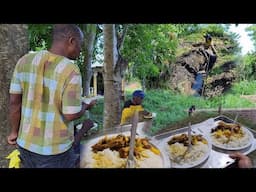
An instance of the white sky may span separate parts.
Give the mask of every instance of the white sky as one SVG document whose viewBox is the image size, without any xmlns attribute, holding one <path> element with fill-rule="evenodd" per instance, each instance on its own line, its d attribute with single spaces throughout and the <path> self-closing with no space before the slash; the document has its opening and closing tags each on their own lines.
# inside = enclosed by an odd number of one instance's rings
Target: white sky
<svg viewBox="0 0 256 192">
<path fill-rule="evenodd" d="M 252 40 L 251 42 L 249 35 L 248 37 L 246 30 L 245 32 L 245 28 L 249 26 L 250 25 L 252 24 L 238 24 L 238 26 L 237 26 L 234 24 L 232 24 L 230 28 L 230 31 L 234 32 L 239 34 L 240 36 L 239 42 L 241 47 L 242 47 L 242 55 L 244 55 L 249 52 L 253 50 L 254 48 Z"/>
</svg>

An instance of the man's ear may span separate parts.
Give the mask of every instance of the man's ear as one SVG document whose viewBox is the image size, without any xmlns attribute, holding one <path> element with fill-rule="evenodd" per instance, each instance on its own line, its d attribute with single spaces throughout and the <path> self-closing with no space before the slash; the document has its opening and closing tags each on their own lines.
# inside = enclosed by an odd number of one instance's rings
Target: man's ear
<svg viewBox="0 0 256 192">
<path fill-rule="evenodd" d="M 74 37 L 70 37 L 68 40 L 68 43 L 74 45 L 75 43 L 75 38 Z"/>
</svg>

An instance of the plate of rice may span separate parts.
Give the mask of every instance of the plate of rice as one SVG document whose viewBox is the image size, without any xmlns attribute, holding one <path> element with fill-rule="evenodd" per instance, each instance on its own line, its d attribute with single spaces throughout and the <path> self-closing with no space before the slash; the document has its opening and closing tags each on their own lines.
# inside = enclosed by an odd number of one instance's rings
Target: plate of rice
<svg viewBox="0 0 256 192">
<path fill-rule="evenodd" d="M 200 134 L 192 134 L 191 139 L 191 147 L 189 148 L 188 138 L 188 134 L 187 133 L 183 133 L 181 134 L 177 134 L 168 138 L 166 141 L 166 149 L 170 159 L 172 168 L 190 168 L 198 166 L 207 160 L 210 154 L 211 150 L 211 145 L 208 138 L 207 137 Z"/>
<path fill-rule="evenodd" d="M 249 130 L 242 126 L 238 123 L 227 123 L 223 121 L 217 121 L 215 127 L 211 129 L 210 138 L 211 136 L 212 145 L 218 148 L 226 150 L 240 150 L 244 149 L 248 147 L 252 144 L 254 138 L 252 134 Z"/>
<path fill-rule="evenodd" d="M 111 134 L 95 138 L 91 140 L 86 144 L 82 150 L 81 160 L 80 165 L 81 168 L 125 168 L 129 152 L 130 132 L 126 132 L 121 134 Z M 135 160 L 135 168 L 163 168 L 168 166 L 169 164 L 160 149 L 158 148 L 151 142 L 147 138 L 143 138 L 136 135 L 134 152 Z"/>
</svg>

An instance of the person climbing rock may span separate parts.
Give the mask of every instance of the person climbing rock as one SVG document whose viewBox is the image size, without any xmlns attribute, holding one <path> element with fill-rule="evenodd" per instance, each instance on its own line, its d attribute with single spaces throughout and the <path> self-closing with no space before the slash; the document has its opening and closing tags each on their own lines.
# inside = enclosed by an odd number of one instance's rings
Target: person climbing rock
<svg viewBox="0 0 256 192">
<path fill-rule="evenodd" d="M 204 64 L 201 66 L 200 67 L 200 71 L 204 71 L 208 73 L 208 72 L 212 70 L 213 67 L 216 62 L 217 58 L 217 52 L 214 46 L 211 35 L 210 34 L 206 34 L 205 36 L 204 34 L 205 42 L 203 45 L 203 49 L 202 47 L 200 50 L 206 59 Z"/>
<path fill-rule="evenodd" d="M 195 80 L 193 84 L 192 85 L 192 90 L 194 91 L 193 95 L 195 96 L 199 96 L 203 94 L 204 77 L 205 79 L 210 70 L 211 71 L 217 59 L 217 52 L 213 44 L 211 35 L 210 34 L 206 34 L 205 36 L 204 34 L 205 41 L 203 45 L 203 50 L 201 47 L 199 50 L 204 56 L 205 57 L 205 61 L 201 66 L 200 64 L 199 70 L 195 75 Z"/>
<path fill-rule="evenodd" d="M 201 55 L 199 56 L 197 61 L 197 55 L 195 55 L 195 61 L 198 62 L 195 66 L 189 63 L 187 63 L 187 60 L 182 60 L 177 63 L 179 63 L 191 74 L 193 75 L 194 81 L 191 86 L 191 90 L 190 94 L 195 96 L 199 96 L 203 95 L 204 89 L 204 81 L 207 77 L 210 71 L 211 71 L 215 64 L 217 59 L 217 52 L 214 46 L 211 34 L 207 34 L 203 36 L 205 41 L 200 43 L 196 44 L 197 47 L 200 46 L 198 50 L 193 50 L 189 53 L 195 53 Z M 201 58 L 203 60 L 198 60 Z"/>
</svg>

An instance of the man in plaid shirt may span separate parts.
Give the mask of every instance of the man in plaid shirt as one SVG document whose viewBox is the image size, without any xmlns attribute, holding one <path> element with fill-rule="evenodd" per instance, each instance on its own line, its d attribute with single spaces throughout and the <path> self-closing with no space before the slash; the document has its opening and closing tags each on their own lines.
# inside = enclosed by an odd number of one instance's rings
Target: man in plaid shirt
<svg viewBox="0 0 256 192">
<path fill-rule="evenodd" d="M 80 28 L 72 24 L 59 24 L 53 26 L 53 38 L 52 45 L 50 49 L 27 54 L 20 59 L 16 65 L 10 87 L 10 111 L 11 131 L 7 139 L 9 144 L 13 145 L 17 144 L 22 162 L 24 167 L 35 168 L 67 168 L 75 167 L 77 157 L 73 150 L 74 136 L 74 129 L 73 120 L 80 117 L 90 106 L 82 102 L 81 93 L 81 75 L 78 66 L 74 64 L 72 60 L 74 60 L 79 56 L 84 37 Z M 87 126 L 93 127 L 93 121 L 87 120 Z"/>
</svg>

